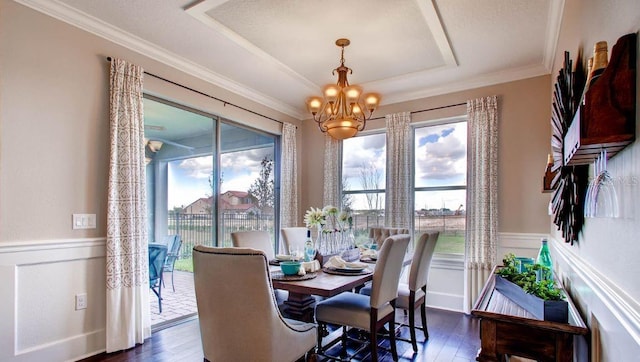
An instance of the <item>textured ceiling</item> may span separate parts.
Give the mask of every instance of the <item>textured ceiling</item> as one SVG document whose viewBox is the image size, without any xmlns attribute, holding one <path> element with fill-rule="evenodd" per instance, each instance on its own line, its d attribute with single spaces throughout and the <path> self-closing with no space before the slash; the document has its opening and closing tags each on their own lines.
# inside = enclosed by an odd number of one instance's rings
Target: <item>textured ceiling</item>
<svg viewBox="0 0 640 362">
<path fill-rule="evenodd" d="M 336 39 L 344 37 L 351 39 L 351 45 L 345 49 L 345 64 L 354 70 L 349 80 L 383 96 L 382 105 L 550 73 L 564 0 L 334 0 L 312 1 L 290 0 L 203 0 L 15 0 L 26 5 L 163 62 L 236 93 L 300 119 L 308 118 L 304 104 L 306 98 L 320 93 L 321 86 L 337 81 L 330 71 L 339 65 L 340 49 L 334 45 Z"/>
</svg>

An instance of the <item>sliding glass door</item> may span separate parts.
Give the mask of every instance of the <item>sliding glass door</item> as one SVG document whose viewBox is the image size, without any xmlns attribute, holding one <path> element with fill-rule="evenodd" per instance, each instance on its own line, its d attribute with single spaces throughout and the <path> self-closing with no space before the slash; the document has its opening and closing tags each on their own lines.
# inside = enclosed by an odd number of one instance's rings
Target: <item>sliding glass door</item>
<svg viewBox="0 0 640 362">
<path fill-rule="evenodd" d="M 218 210 L 219 240 L 219 246 L 231 246 L 230 233 L 235 231 L 254 230 L 264 230 L 269 232 L 274 248 L 276 240 L 277 210 L 276 194 L 277 170 L 278 163 L 276 157 L 276 136 L 271 135 L 225 122 L 221 122 L 220 129 L 220 166 Z"/>
</svg>

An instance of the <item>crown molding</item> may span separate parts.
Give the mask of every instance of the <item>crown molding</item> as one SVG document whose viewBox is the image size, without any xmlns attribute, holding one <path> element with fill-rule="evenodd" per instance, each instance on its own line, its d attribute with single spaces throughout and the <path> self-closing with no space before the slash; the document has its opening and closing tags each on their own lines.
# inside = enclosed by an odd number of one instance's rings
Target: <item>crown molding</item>
<svg viewBox="0 0 640 362">
<path fill-rule="evenodd" d="M 304 119 L 305 115 L 297 109 L 264 94 L 253 90 L 244 85 L 223 76 L 154 44 L 111 25 L 86 13 L 82 12 L 56 0 L 14 0 L 16 2 L 100 37 L 169 66 L 190 75 L 203 80 L 258 103 L 297 119 Z"/>
<path fill-rule="evenodd" d="M 445 84 L 440 86 L 428 87 L 421 90 L 394 94 L 383 99 L 382 105 L 398 103 L 436 96 L 483 87 L 541 76 L 550 74 L 543 64 L 529 66 L 492 73 Z"/>
<path fill-rule="evenodd" d="M 563 14 L 564 10 L 565 0 L 559 0 L 555 1 L 550 1 L 549 8 L 547 30 L 545 36 L 545 45 L 543 59 L 543 63 L 548 72 L 550 73 L 554 64 L 556 51 L 561 27 Z"/>
</svg>

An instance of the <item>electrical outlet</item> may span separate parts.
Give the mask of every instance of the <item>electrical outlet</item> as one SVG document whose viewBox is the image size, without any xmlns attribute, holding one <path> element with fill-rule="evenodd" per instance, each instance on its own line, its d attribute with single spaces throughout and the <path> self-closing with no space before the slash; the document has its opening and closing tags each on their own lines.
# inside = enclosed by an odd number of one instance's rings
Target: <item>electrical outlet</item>
<svg viewBox="0 0 640 362">
<path fill-rule="evenodd" d="M 87 307 L 87 297 L 86 293 L 81 293 L 83 294 L 77 294 L 75 297 L 75 309 L 77 310 L 86 309 Z"/>
</svg>

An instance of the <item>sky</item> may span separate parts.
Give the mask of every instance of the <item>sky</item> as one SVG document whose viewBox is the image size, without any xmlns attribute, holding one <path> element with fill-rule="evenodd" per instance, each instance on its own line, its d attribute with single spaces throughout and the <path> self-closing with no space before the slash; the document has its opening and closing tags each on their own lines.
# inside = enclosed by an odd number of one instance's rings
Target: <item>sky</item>
<svg viewBox="0 0 640 362">
<path fill-rule="evenodd" d="M 213 168 L 212 156 L 206 156 L 169 162 L 168 173 L 168 203 L 169 209 L 186 206 L 200 198 L 212 196 L 211 187 L 209 181 Z M 273 147 L 226 153 L 221 155 L 221 166 L 222 176 L 221 193 L 231 190 L 236 191 L 248 191 L 251 185 L 258 178 L 261 167 L 260 163 L 265 156 L 269 155 L 273 160 Z"/>
<path fill-rule="evenodd" d="M 415 128 L 415 187 L 458 185 L 466 185 L 466 122 Z M 377 188 L 385 188 L 386 138 L 385 133 L 380 133 L 346 139 L 343 144 L 343 179 L 350 190 L 362 189 L 362 170 L 374 171 L 379 174 Z M 213 169 L 211 156 L 169 162 L 169 189 L 168 202 L 169 208 L 186 206 L 200 198 L 211 196 L 209 178 Z M 268 154 L 273 159 L 273 147 L 269 147 L 221 154 L 221 164 L 222 178 L 221 191 L 248 191 L 251 185 L 259 176 L 261 160 Z M 454 210 L 465 204 L 466 191 L 441 191 L 417 192 L 415 198 L 415 210 L 447 208 Z M 367 209 L 368 205 L 365 197 L 353 195 L 353 209 Z M 384 207 L 383 194 L 378 204 Z M 313 205 L 319 207 L 324 205 Z"/>
<path fill-rule="evenodd" d="M 462 185 L 466 185 L 466 122 L 415 128 L 415 187 Z M 356 190 L 363 189 L 362 179 L 363 169 L 370 173 L 373 168 L 380 173 L 378 188 L 385 188 L 385 171 L 386 158 L 385 133 L 351 138 L 344 141 L 343 146 L 343 178 L 346 182 L 349 190 Z M 466 192 L 462 191 L 440 191 L 418 192 L 415 196 L 415 208 L 418 210 L 423 208 L 428 209 L 445 207 L 454 210 L 465 204 Z M 359 209 L 368 208 L 365 197 L 361 195 L 354 195 L 352 209 Z M 384 198 L 379 202 L 384 206 Z"/>
</svg>

